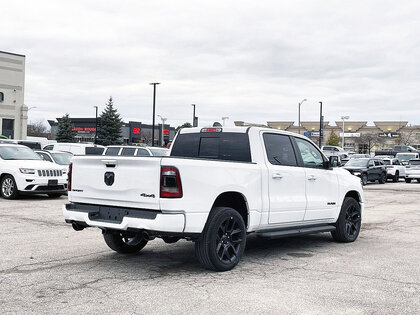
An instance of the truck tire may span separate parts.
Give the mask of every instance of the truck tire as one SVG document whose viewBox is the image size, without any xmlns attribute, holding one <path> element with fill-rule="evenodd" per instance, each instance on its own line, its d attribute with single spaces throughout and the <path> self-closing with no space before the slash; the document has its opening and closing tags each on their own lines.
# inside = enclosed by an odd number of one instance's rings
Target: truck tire
<svg viewBox="0 0 420 315">
<path fill-rule="evenodd" d="M 386 180 L 386 173 L 384 172 L 382 173 L 381 174 L 379 180 L 378 179 L 379 184 L 385 184 Z"/>
<path fill-rule="evenodd" d="M 420 179 L 417 179 L 417 182 L 420 183 Z"/>
<path fill-rule="evenodd" d="M 338 219 L 335 225 L 337 230 L 331 232 L 333 239 L 338 242 L 342 242 L 346 243 L 355 241 L 359 234 L 361 226 L 361 209 L 360 205 L 358 201 L 351 197 L 346 197 L 341 208 L 340 214 Z"/>
<path fill-rule="evenodd" d="M 132 254 L 138 252 L 145 247 L 148 242 L 141 234 L 136 234 L 131 237 L 126 236 L 122 233 L 114 231 L 104 231 L 103 236 L 106 244 L 113 250 L 119 253 L 124 254 Z"/>
<path fill-rule="evenodd" d="M 399 171 L 396 171 L 394 177 L 393 178 L 393 182 L 398 182 L 399 180 Z"/>
<path fill-rule="evenodd" d="M 407 183 L 411 183 L 412 180 L 409 178 L 405 178 L 405 182 Z"/>
<path fill-rule="evenodd" d="M 13 176 L 11 175 L 5 175 L 2 179 L 0 183 L 0 193 L 3 198 L 8 199 L 16 199 L 18 196 L 18 191 L 16 183 Z"/>
<path fill-rule="evenodd" d="M 244 251 L 246 243 L 246 227 L 242 216 L 234 209 L 227 207 L 215 207 L 211 211 L 205 227 L 199 239 L 195 244 L 196 255 L 201 265 L 207 269 L 218 271 L 227 271 L 232 269 L 239 263 Z"/>
</svg>

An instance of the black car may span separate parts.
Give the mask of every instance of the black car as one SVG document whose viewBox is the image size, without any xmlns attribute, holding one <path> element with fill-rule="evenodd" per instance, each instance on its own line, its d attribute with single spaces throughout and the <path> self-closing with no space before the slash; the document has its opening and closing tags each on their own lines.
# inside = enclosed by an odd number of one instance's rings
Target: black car
<svg viewBox="0 0 420 315">
<path fill-rule="evenodd" d="M 385 184 L 387 177 L 387 173 L 386 168 L 383 161 L 375 159 L 371 159 L 365 158 L 367 159 L 351 159 L 345 164 L 344 168 L 354 175 L 359 176 L 361 179 L 363 185 L 366 185 L 368 181 L 375 182 L 377 179 L 380 184 Z"/>
</svg>

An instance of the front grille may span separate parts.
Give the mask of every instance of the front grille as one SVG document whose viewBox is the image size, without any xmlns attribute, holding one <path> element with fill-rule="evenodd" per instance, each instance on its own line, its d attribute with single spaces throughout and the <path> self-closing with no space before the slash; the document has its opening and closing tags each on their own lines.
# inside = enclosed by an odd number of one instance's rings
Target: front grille
<svg viewBox="0 0 420 315">
<path fill-rule="evenodd" d="M 38 170 L 38 175 L 41 177 L 53 177 L 62 176 L 62 174 L 63 174 L 61 170 Z"/>
</svg>

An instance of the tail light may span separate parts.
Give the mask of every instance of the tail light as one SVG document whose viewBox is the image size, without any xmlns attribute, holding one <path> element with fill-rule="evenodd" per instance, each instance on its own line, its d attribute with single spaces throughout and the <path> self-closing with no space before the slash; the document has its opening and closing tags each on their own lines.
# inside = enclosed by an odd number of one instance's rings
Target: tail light
<svg viewBox="0 0 420 315">
<path fill-rule="evenodd" d="M 67 190 L 70 191 L 71 191 L 71 187 L 72 173 L 72 163 L 69 164 L 68 177 L 68 181 Z"/>
<path fill-rule="evenodd" d="M 182 198 L 182 186 L 179 172 L 177 168 L 172 166 L 161 166 L 161 177 L 160 198 Z"/>
</svg>

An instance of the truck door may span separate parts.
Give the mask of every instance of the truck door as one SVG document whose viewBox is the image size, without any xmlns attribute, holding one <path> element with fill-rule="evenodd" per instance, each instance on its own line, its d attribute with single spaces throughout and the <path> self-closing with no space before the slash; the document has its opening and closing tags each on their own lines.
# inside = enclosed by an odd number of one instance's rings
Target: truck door
<svg viewBox="0 0 420 315">
<path fill-rule="evenodd" d="M 337 176 L 332 169 L 326 169 L 324 166 L 325 159 L 317 147 L 307 140 L 295 137 L 295 139 L 303 165 L 305 173 L 305 178 L 307 205 L 304 220 L 314 220 L 334 218 L 337 212 L 339 188 Z"/>
<path fill-rule="evenodd" d="M 269 203 L 269 224 L 273 224 L 289 222 L 302 221 L 304 217 L 306 205 L 305 186 L 305 172 L 303 168 L 298 166 L 297 160 L 290 137 L 286 135 L 271 133 L 263 133 L 263 140 L 266 153 L 265 158 L 265 162 L 268 169 Z"/>
</svg>

